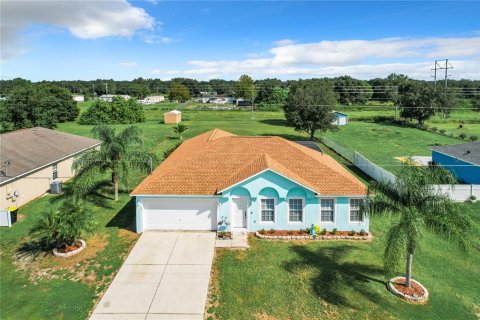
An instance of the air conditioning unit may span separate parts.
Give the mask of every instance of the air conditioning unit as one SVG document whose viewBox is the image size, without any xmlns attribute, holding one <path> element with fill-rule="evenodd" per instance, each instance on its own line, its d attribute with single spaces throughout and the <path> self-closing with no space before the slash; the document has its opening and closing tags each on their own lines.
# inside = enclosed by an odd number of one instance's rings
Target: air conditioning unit
<svg viewBox="0 0 480 320">
<path fill-rule="evenodd" d="M 62 192 L 62 182 L 57 180 L 56 180 L 52 182 L 51 185 L 50 193 L 53 194 L 61 194 Z"/>
</svg>

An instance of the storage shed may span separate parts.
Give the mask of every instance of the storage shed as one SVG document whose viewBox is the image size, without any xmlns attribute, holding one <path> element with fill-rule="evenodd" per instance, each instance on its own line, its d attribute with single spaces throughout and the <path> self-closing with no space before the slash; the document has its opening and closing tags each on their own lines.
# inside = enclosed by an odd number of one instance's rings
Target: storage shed
<svg viewBox="0 0 480 320">
<path fill-rule="evenodd" d="M 167 124 L 176 124 L 181 122 L 181 112 L 177 110 L 172 110 L 172 111 L 165 113 L 164 114 L 164 123 Z"/>
<path fill-rule="evenodd" d="M 338 125 L 347 125 L 348 121 L 348 116 L 347 114 L 336 111 L 333 112 L 336 117 L 335 122 L 334 120 L 333 124 Z"/>
</svg>

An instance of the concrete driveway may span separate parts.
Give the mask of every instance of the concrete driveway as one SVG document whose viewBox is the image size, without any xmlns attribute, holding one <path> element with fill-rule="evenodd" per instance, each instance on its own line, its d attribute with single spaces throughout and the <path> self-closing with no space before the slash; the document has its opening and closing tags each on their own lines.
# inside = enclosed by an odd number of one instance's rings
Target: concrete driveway
<svg viewBox="0 0 480 320">
<path fill-rule="evenodd" d="M 91 316 L 90 320 L 109 320 L 113 319 L 124 320 L 180 320 L 203 319 L 204 309 L 207 296 L 212 262 L 214 254 L 215 238 L 215 233 L 173 232 L 162 232 L 146 231 L 140 238 Z"/>
</svg>

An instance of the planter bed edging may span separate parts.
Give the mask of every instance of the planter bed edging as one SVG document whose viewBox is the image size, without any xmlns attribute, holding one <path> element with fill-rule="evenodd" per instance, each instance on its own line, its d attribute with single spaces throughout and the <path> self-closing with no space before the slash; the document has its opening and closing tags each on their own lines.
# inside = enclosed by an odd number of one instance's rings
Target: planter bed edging
<svg viewBox="0 0 480 320">
<path fill-rule="evenodd" d="M 261 239 L 268 240 L 347 240 L 362 241 L 371 240 L 371 234 L 363 236 L 337 236 L 331 235 L 327 236 L 323 235 L 319 235 L 315 238 L 309 235 L 301 236 L 294 235 L 288 236 L 263 235 L 258 232 L 255 232 L 255 236 Z"/>
<path fill-rule="evenodd" d="M 429 297 L 429 293 L 427 289 L 419 282 L 413 279 L 411 279 L 411 281 L 416 283 L 417 285 L 421 287 L 424 292 L 425 293 L 421 296 L 417 297 L 406 294 L 401 292 L 395 288 L 395 283 L 396 285 L 397 280 L 404 279 L 406 278 L 402 276 L 398 276 L 393 278 L 388 282 L 388 290 L 398 297 L 408 302 L 418 304 L 424 304 L 428 302 Z"/>
<path fill-rule="evenodd" d="M 54 256 L 61 257 L 69 257 L 75 255 L 79 253 L 86 248 L 86 243 L 85 241 L 80 239 L 79 241 L 81 244 L 81 246 L 79 248 L 69 252 L 64 253 L 60 252 L 59 252 L 57 248 L 54 248 L 53 251 Z"/>
</svg>

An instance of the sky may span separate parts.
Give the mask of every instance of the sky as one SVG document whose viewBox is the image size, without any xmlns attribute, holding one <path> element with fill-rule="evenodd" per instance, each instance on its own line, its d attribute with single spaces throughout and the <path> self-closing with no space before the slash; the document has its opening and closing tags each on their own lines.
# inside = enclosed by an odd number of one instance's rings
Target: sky
<svg viewBox="0 0 480 320">
<path fill-rule="evenodd" d="M 102 79 L 131 80 L 138 77 L 168 79 L 176 77 L 184 77 L 206 80 L 215 78 L 238 79 L 240 75 L 247 74 L 256 79 L 271 78 L 288 79 L 328 77 L 348 75 L 361 79 L 384 77 L 391 73 L 401 73 L 417 79 L 432 79 L 434 60 L 448 58 L 453 69 L 449 69 L 449 79 L 480 79 L 480 2 L 410 1 L 334 1 L 185 1 L 67 0 L 43 1 L 37 0 L 1 0 L 0 75 L 3 80 L 21 77 L 34 81 L 47 80 L 83 80 Z"/>
</svg>

